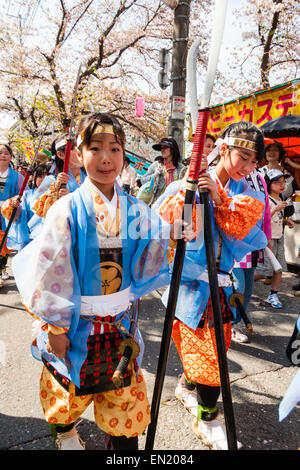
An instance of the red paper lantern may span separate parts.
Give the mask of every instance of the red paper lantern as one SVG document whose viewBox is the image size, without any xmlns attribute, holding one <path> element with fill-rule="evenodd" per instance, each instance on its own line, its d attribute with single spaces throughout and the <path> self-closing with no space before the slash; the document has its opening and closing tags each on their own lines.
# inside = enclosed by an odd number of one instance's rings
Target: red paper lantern
<svg viewBox="0 0 300 470">
<path fill-rule="evenodd" d="M 143 117 L 144 113 L 145 103 L 144 97 L 140 96 L 137 96 L 135 103 L 135 113 L 138 118 Z"/>
</svg>

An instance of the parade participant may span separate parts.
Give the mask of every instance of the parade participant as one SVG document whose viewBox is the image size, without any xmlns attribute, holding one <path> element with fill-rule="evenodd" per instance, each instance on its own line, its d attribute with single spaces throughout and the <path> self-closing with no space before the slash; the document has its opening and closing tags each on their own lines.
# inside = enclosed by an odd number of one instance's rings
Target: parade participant
<svg viewBox="0 0 300 470">
<path fill-rule="evenodd" d="M 135 170 L 130 164 L 130 160 L 126 155 L 124 158 L 124 162 L 123 169 L 122 169 L 120 177 L 122 185 L 122 189 L 129 194 L 133 194 L 133 191 L 135 187 L 136 181 L 136 176 L 137 174 Z"/>
<path fill-rule="evenodd" d="M 63 134 L 55 138 L 51 145 L 51 149 L 54 161 L 47 177 L 46 178 L 43 185 L 45 187 L 48 183 L 48 190 L 44 191 L 44 193 L 36 202 L 34 208 L 34 212 L 39 216 L 43 218 L 45 217 L 49 208 L 60 198 L 74 191 L 83 183 L 86 175 L 81 162 L 78 157 L 75 142 L 73 144 L 71 150 L 69 168 L 68 174 L 63 172 L 65 151 L 66 150 L 67 134 Z"/>
<path fill-rule="evenodd" d="M 215 145 L 215 142 L 216 140 L 214 136 L 210 134 L 206 134 L 205 142 L 204 145 L 203 149 L 203 153 L 206 157 L 212 151 Z M 183 168 L 182 169 L 180 173 L 180 179 L 184 178 L 184 176 L 185 176 L 190 162 L 190 158 L 187 158 L 184 162 L 185 165 L 187 165 Z"/>
<path fill-rule="evenodd" d="M 288 175 L 277 169 L 273 169 L 268 171 L 265 178 L 269 195 L 271 215 L 271 225 L 272 237 L 271 239 L 272 251 L 275 256 L 282 267 L 283 272 L 287 270 L 284 245 L 284 225 L 286 225 L 290 228 L 294 228 L 294 222 L 290 219 L 284 217 L 284 210 L 287 206 L 287 202 L 282 200 L 281 196 L 285 189 L 286 185 L 285 181 L 290 177 Z M 264 263 L 257 269 L 257 273 L 265 277 L 271 276 L 271 290 L 266 302 L 270 304 L 273 308 L 282 308 L 282 304 L 279 300 L 278 293 L 282 277 L 282 271 L 274 272 L 273 268 L 268 258 L 264 256 Z"/>
<path fill-rule="evenodd" d="M 51 148 L 53 155 L 55 155 L 54 163 L 56 168 L 55 167 L 55 172 L 57 181 L 55 187 L 56 191 L 59 191 L 58 195 L 60 196 L 67 194 L 66 189 L 60 189 L 61 185 L 66 184 L 67 190 L 71 192 L 78 188 L 80 184 L 82 184 L 85 178 L 85 173 L 82 166 L 82 163 L 78 157 L 76 149 L 76 142 L 73 142 L 71 150 L 69 168 L 68 174 L 64 174 L 63 170 L 65 153 L 68 134 L 67 133 L 57 137 L 54 141 Z"/>
<path fill-rule="evenodd" d="M 244 179 L 255 167 L 263 156 L 263 137 L 261 131 L 250 122 L 233 123 L 223 131 L 218 165 L 199 177 L 199 188 L 208 190 L 211 201 L 211 211 L 218 277 L 226 346 L 228 350 L 231 339 L 231 318 L 236 315 L 235 309 L 231 308 L 229 298 L 233 291 L 231 271 L 235 260 L 241 260 L 246 253 L 265 247 L 267 243 L 265 235 L 256 224 L 262 218 L 264 207 L 263 194 L 252 190 Z M 172 335 L 183 365 L 185 382 L 182 392 L 181 400 L 185 405 L 191 388 L 197 388 L 197 417 L 194 427 L 195 434 L 208 446 L 215 449 L 227 449 L 226 433 L 217 417 L 218 413 L 217 401 L 220 393 L 220 381 L 209 286 L 205 250 L 203 239 L 203 229 L 195 240 L 187 244 L 174 322 Z M 184 198 L 184 185 L 181 185 L 178 193 L 173 196 L 169 194 L 157 211 L 172 224 L 181 214 Z M 165 304 L 168 297 L 168 289 L 161 298 Z M 194 221 L 197 220 L 196 205 L 193 210 Z M 198 197 L 195 204 L 199 203 Z"/>
<path fill-rule="evenodd" d="M 28 311 L 42 320 L 34 351 L 40 354 L 44 364 L 41 380 L 40 396 L 45 418 L 55 429 L 59 449 L 83 449 L 74 424 L 76 420 L 93 401 L 96 423 L 106 434 L 114 449 L 137 450 L 139 436 L 149 424 L 149 408 L 143 374 L 139 368 L 143 347 L 140 333 L 137 328 L 136 340 L 139 344 L 140 356 L 130 362 L 124 378 L 124 387 L 116 389 L 112 381 L 113 372 L 120 359 L 119 344 L 128 334 L 130 322 L 129 303 L 168 282 L 167 250 L 170 232 L 169 226 L 145 204 L 122 191 L 116 181 L 123 165 L 125 137 L 124 132 L 117 119 L 108 114 L 94 113 L 83 118 L 79 124 L 77 142 L 79 156 L 88 175 L 80 188 L 57 201 L 48 212 L 41 235 L 19 253 L 13 260 L 13 270 L 18 288 Z M 28 265 L 29 269 L 24 273 L 23 265 Z M 174 225 L 171 234 L 175 237 Z"/>
<path fill-rule="evenodd" d="M 6 144 L 0 144 L 0 205 L 2 206 L 3 202 L 12 197 L 18 194 L 20 189 L 21 189 L 24 178 L 22 174 L 12 169 L 10 165 L 13 154 L 10 146 Z M 5 280 L 9 278 L 6 268 L 10 250 L 7 249 L 7 241 L 5 244 L 0 255 L 0 287 L 2 287 Z M 0 214 L 0 242 L 3 237 L 6 225 L 4 217 Z"/>
<path fill-rule="evenodd" d="M 195 385 L 187 383 L 186 379 L 183 373 L 179 374 L 178 384 L 175 390 L 175 396 L 182 402 L 184 402 L 184 406 L 195 416 L 197 416 L 197 406 L 198 408 L 197 395 L 195 389 Z M 186 167 L 182 168 L 180 172 L 180 180 L 175 181 L 168 186 L 165 191 L 165 195 L 163 193 L 158 199 L 152 208 L 156 211 L 166 196 L 170 194 L 174 193 L 175 188 L 179 188 L 181 178 L 186 180 L 188 174 L 188 170 L 190 162 L 190 157 L 186 161 Z M 210 134 L 206 134 L 203 150 L 203 156 L 207 157 L 214 147 L 216 139 Z"/>
<path fill-rule="evenodd" d="M 7 240 L 7 245 L 9 249 L 18 251 L 21 249 L 40 233 L 44 219 L 35 214 L 33 210 L 36 200 L 48 189 L 48 184 L 44 185 L 42 184 L 48 172 L 48 168 L 46 164 L 40 164 L 33 172 L 33 183 L 32 188 L 24 191 L 21 202 L 19 200 L 18 195 L 5 201 L 1 208 L 1 213 L 6 219 L 10 220 L 12 213 L 14 207 L 20 208 L 17 211 L 10 229 Z"/>
</svg>

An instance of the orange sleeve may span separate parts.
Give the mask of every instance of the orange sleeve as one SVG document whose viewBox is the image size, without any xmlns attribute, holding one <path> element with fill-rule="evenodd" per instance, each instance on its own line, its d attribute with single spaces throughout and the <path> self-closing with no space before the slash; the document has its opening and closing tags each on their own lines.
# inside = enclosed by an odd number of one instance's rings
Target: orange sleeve
<svg viewBox="0 0 300 470">
<path fill-rule="evenodd" d="M 1 209 L 1 213 L 5 218 L 9 220 L 10 219 L 14 208 L 13 203 L 14 196 L 13 198 L 7 199 L 2 205 Z"/>
<path fill-rule="evenodd" d="M 58 196 L 56 191 L 55 188 L 55 182 L 54 182 L 50 184 L 50 195 L 48 192 L 39 197 L 36 201 L 33 207 L 33 211 L 39 216 L 43 218 L 45 218 L 48 211 L 51 206 L 58 200 Z"/>
<path fill-rule="evenodd" d="M 263 216 L 264 204 L 260 201 L 248 195 L 239 195 L 231 197 L 228 197 L 224 190 L 219 189 L 219 193 L 223 200 L 223 204 L 215 207 L 215 218 L 217 224 L 225 234 L 229 235 L 236 239 L 241 240 L 247 236 L 251 230 L 261 218 Z"/>
<path fill-rule="evenodd" d="M 53 335 L 57 335 L 64 334 L 68 332 L 69 328 L 65 327 L 61 327 L 48 323 L 42 327 L 43 330 L 49 332 L 47 333 L 52 333 Z"/>
</svg>

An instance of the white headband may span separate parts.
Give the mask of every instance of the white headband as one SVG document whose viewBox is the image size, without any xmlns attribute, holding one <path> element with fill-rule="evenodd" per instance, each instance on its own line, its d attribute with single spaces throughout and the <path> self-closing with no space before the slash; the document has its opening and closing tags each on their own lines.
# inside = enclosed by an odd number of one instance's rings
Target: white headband
<svg viewBox="0 0 300 470">
<path fill-rule="evenodd" d="M 60 149 L 59 148 L 65 147 L 66 145 L 66 140 L 64 139 L 65 140 L 61 140 L 55 143 L 55 147 L 56 151 Z"/>
<path fill-rule="evenodd" d="M 207 157 L 208 162 L 208 166 L 209 165 L 216 159 L 219 154 L 220 146 L 221 148 L 222 143 L 226 143 L 224 139 L 220 138 L 219 137 L 215 143 L 215 146 L 213 150 L 211 151 Z"/>
<path fill-rule="evenodd" d="M 257 151 L 255 142 L 249 140 L 231 136 L 227 136 L 223 139 L 219 137 L 215 143 L 215 147 L 210 153 L 207 157 L 208 163 L 209 166 L 216 158 L 219 154 L 220 149 L 222 144 L 225 143 L 229 146 L 239 147 L 242 148 L 246 148 L 253 151 Z"/>
</svg>

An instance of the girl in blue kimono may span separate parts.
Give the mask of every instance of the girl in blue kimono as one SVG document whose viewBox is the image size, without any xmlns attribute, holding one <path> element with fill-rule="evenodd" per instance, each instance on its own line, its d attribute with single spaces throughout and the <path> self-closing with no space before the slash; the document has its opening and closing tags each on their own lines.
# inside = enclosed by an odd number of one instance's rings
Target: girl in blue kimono
<svg viewBox="0 0 300 470">
<path fill-rule="evenodd" d="M 167 249 L 170 233 L 175 237 L 174 230 L 142 202 L 122 191 L 116 181 L 123 165 L 125 136 L 119 122 L 108 114 L 94 113 L 82 119 L 79 125 L 77 141 L 78 154 L 87 172 L 87 178 L 77 190 L 58 200 L 48 211 L 41 235 L 21 251 L 13 260 L 13 270 L 18 288 L 28 311 L 40 321 L 37 337 L 33 344 L 33 354 L 41 359 L 44 365 L 40 387 L 40 397 L 45 417 L 52 426 L 57 436 L 57 446 L 62 449 L 84 449 L 83 445 L 73 424 L 93 401 L 96 424 L 107 434 L 107 449 L 112 445 L 114 449 L 137 449 L 137 436 L 143 432 L 149 423 L 150 413 L 145 383 L 140 368 L 143 344 L 138 328 L 130 329 L 130 304 L 141 296 L 168 283 Z M 128 337 L 134 340 L 140 352 L 137 358 L 131 360 L 124 376 L 124 386 L 116 388 L 112 379 L 117 365 L 121 357 L 119 346 L 123 339 Z M 28 268 L 25 275 L 23 267 L 25 263 Z"/>
<path fill-rule="evenodd" d="M 55 138 L 52 144 L 51 148 L 52 154 L 54 157 L 54 162 L 52 166 L 51 172 L 56 178 L 56 188 L 59 192 L 59 197 L 60 197 L 73 191 L 78 188 L 80 184 L 82 184 L 85 178 L 86 174 L 83 167 L 82 168 L 82 163 L 78 157 L 76 150 L 76 144 L 74 141 L 71 150 L 69 168 L 68 174 L 64 173 L 63 170 L 66 146 L 66 141 L 68 137 L 68 134 L 64 134 Z M 60 186 L 65 184 L 66 188 L 60 188 Z"/>
<path fill-rule="evenodd" d="M 36 201 L 48 188 L 48 184 L 42 184 L 48 172 L 48 166 L 45 164 L 41 164 L 33 171 L 33 188 L 24 191 L 21 202 L 19 201 L 17 195 L 5 201 L 1 208 L 1 214 L 9 221 L 14 207 L 18 208 L 8 234 L 7 241 L 7 246 L 9 249 L 19 251 L 40 233 L 44 219 L 34 213 L 33 208 Z"/>
<path fill-rule="evenodd" d="M 21 173 L 16 171 L 10 167 L 10 163 L 13 155 L 10 146 L 6 144 L 0 144 L 0 206 L 8 199 L 18 194 L 22 186 L 24 178 Z M 8 278 L 6 271 L 6 267 L 8 258 L 9 250 L 7 249 L 6 242 L 0 255 L 0 287 L 4 285 L 4 280 Z M 2 240 L 5 230 L 6 226 L 6 222 L 3 216 L 0 214 L 0 240 Z"/>
<path fill-rule="evenodd" d="M 262 133 L 257 127 L 250 123 L 242 121 L 231 125 L 223 131 L 219 154 L 220 159 L 216 167 L 199 176 L 198 188 L 209 191 L 211 217 L 223 324 L 225 344 L 228 350 L 231 339 L 231 321 L 236 315 L 236 310 L 230 306 L 230 297 L 233 292 L 231 271 L 235 260 L 240 260 L 249 252 L 266 247 L 267 242 L 266 238 L 258 223 L 264 212 L 264 195 L 259 191 L 252 191 L 244 177 L 253 170 L 262 157 L 264 145 Z M 205 248 L 202 227 L 205 222 L 196 212 L 200 210 L 198 193 L 193 211 L 193 219 L 198 235 L 196 239 L 187 244 L 173 328 L 173 339 L 181 359 L 184 371 L 183 381 L 178 384 L 175 393 L 180 400 L 196 417 L 193 430 L 202 441 L 212 449 L 221 450 L 227 449 L 227 441 L 225 431 L 219 420 L 217 403 L 220 392 L 220 381 L 216 342 L 214 331 L 214 321 L 210 296 Z M 180 183 L 170 185 L 164 197 L 160 199 L 154 207 L 163 217 L 171 223 L 182 214 L 185 188 L 185 180 Z M 168 289 L 161 298 L 166 306 L 168 298 Z"/>
</svg>

